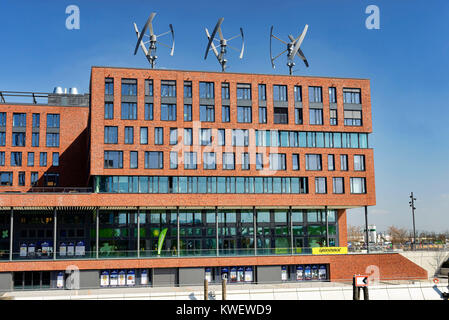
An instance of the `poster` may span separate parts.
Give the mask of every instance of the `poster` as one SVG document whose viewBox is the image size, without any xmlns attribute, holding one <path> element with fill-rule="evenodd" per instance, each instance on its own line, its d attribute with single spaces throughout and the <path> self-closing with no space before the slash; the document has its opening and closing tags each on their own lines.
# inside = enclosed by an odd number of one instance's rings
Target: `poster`
<svg viewBox="0 0 449 320">
<path fill-rule="evenodd" d="M 64 273 L 62 272 L 58 272 L 57 277 L 57 282 L 56 284 L 57 288 L 64 288 Z"/>
<path fill-rule="evenodd" d="M 50 243 L 45 241 L 41 243 L 41 248 L 42 256 L 50 256 L 53 250 L 52 251 L 52 247 Z"/>
<path fill-rule="evenodd" d="M 327 269 L 325 265 L 320 265 L 319 270 L 319 279 L 322 280 L 327 280 Z"/>
<path fill-rule="evenodd" d="M 312 265 L 312 280 L 319 280 L 318 271 L 318 266 L 316 265 Z"/>
<path fill-rule="evenodd" d="M 35 252 L 35 245 L 34 243 L 30 243 L 28 246 L 28 256 L 33 256 L 34 258 Z"/>
<path fill-rule="evenodd" d="M 242 267 L 238 267 L 237 272 L 237 281 L 239 282 L 243 282 L 245 281 L 244 276 L 244 267 L 240 266 Z"/>
<path fill-rule="evenodd" d="M 27 255 L 27 245 L 26 243 L 22 243 L 20 246 L 20 257 L 26 257 Z"/>
<path fill-rule="evenodd" d="M 118 271 L 116 270 L 112 270 L 110 274 L 110 285 L 113 286 L 117 286 L 118 284 Z"/>
<path fill-rule="evenodd" d="M 211 268 L 205 268 L 205 280 L 207 280 L 209 282 L 213 281 L 212 280 Z"/>
<path fill-rule="evenodd" d="M 75 255 L 78 256 L 84 256 L 85 254 L 85 246 L 83 241 L 78 241 L 80 242 L 77 242 L 75 250 Z"/>
<path fill-rule="evenodd" d="M 62 242 L 61 244 L 60 242 L 59 251 L 59 255 L 62 256 L 66 256 L 67 254 L 67 248 L 66 243 Z"/>
<path fill-rule="evenodd" d="M 312 266 L 308 265 L 306 267 L 305 265 L 304 272 L 304 279 L 307 280 L 311 280 L 312 278 L 311 267 Z"/>
<path fill-rule="evenodd" d="M 135 284 L 135 271 L 133 270 L 129 270 L 127 271 L 126 284 L 128 286 L 134 286 Z"/>
<path fill-rule="evenodd" d="M 226 279 L 227 281 L 228 277 L 228 269 L 227 267 L 223 267 L 222 266 L 221 271 L 222 280 Z"/>
<path fill-rule="evenodd" d="M 281 280 L 283 281 L 287 281 L 288 279 L 287 267 L 286 266 L 282 266 L 281 269 Z"/>
<path fill-rule="evenodd" d="M 237 268 L 235 267 L 231 267 L 230 276 L 230 281 L 232 282 L 236 282 L 237 280 Z"/>
<path fill-rule="evenodd" d="M 69 242 L 67 248 L 67 256 L 73 256 L 74 254 L 74 244 L 73 242 Z"/>
<path fill-rule="evenodd" d="M 303 266 L 297 266 L 296 271 L 296 280 L 300 281 L 304 280 L 304 270 Z"/>
<path fill-rule="evenodd" d="M 118 274 L 118 285 L 121 286 L 125 286 L 126 284 L 126 272 L 124 270 L 120 270 Z"/>
<path fill-rule="evenodd" d="M 105 270 L 101 272 L 100 281 L 100 285 L 101 287 L 105 287 L 109 286 L 109 271 Z"/>
<path fill-rule="evenodd" d="M 148 271 L 149 270 L 145 269 L 141 271 L 141 275 L 140 282 L 141 285 L 148 285 Z"/>
<path fill-rule="evenodd" d="M 253 282 L 253 268 L 251 267 L 246 267 L 245 270 L 245 282 Z"/>
</svg>

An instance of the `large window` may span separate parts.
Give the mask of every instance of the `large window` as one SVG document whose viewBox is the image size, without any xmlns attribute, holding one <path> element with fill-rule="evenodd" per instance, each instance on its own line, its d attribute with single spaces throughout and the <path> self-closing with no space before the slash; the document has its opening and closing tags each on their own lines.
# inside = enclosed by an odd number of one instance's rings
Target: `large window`
<svg viewBox="0 0 449 320">
<path fill-rule="evenodd" d="M 59 133 L 47 133 L 46 136 L 46 146 L 49 147 L 59 147 Z"/>
<path fill-rule="evenodd" d="M 118 127 L 114 126 L 106 126 L 104 129 L 104 143 L 107 144 L 117 144 L 118 142 Z"/>
<path fill-rule="evenodd" d="M 122 79 L 122 93 L 121 91 L 122 96 L 137 96 L 137 79 Z"/>
<path fill-rule="evenodd" d="M 137 118 L 137 103 L 133 103 L 123 102 L 121 104 L 121 119 L 124 120 L 136 120 Z"/>
<path fill-rule="evenodd" d="M 163 169 L 163 152 L 155 151 L 146 151 L 145 154 L 145 168 L 148 169 Z"/>
<path fill-rule="evenodd" d="M 288 124 L 288 108 L 281 108 L 275 107 L 274 110 L 274 117 L 273 122 L 276 124 Z"/>
<path fill-rule="evenodd" d="M 338 194 L 343 194 L 344 192 L 344 178 L 342 177 L 334 177 L 333 180 L 333 193 Z"/>
<path fill-rule="evenodd" d="M 321 109 L 311 109 L 313 108 L 309 109 L 310 120 L 310 124 L 313 125 L 322 125 L 323 123 L 323 110 Z"/>
<path fill-rule="evenodd" d="M 13 184 L 13 173 L 11 172 L 0 172 L 0 185 L 3 186 L 12 186 Z"/>
<path fill-rule="evenodd" d="M 251 100 L 251 84 L 246 84 L 238 83 L 237 86 L 237 100 Z"/>
<path fill-rule="evenodd" d="M 252 108 L 248 106 L 237 106 L 237 122 L 242 123 L 251 123 L 252 121 Z"/>
<path fill-rule="evenodd" d="M 104 168 L 123 168 L 123 151 L 104 151 Z"/>
<path fill-rule="evenodd" d="M 178 143 L 178 128 L 170 128 L 170 145 L 177 145 Z"/>
<path fill-rule="evenodd" d="M 230 152 L 224 152 L 223 155 L 223 170 L 234 170 L 235 168 L 235 154 Z"/>
<path fill-rule="evenodd" d="M 60 128 L 60 115 L 58 114 L 47 114 L 47 128 Z"/>
<path fill-rule="evenodd" d="M 26 127 L 26 114 L 24 113 L 14 113 L 13 116 L 13 127 Z"/>
<path fill-rule="evenodd" d="M 161 104 L 161 120 L 164 121 L 176 121 L 176 104 Z"/>
<path fill-rule="evenodd" d="M 176 152 L 170 152 L 170 169 L 177 169 L 178 167 L 178 153 Z"/>
<path fill-rule="evenodd" d="M 287 86 L 285 85 L 273 85 L 273 100 L 276 101 L 287 101 Z"/>
<path fill-rule="evenodd" d="M 353 89 L 345 88 L 344 90 L 343 88 L 343 93 L 344 103 L 359 104 L 361 103 L 361 93 L 360 89 Z"/>
<path fill-rule="evenodd" d="M 322 87 L 312 86 L 310 86 L 309 89 L 309 102 L 317 103 L 321 103 L 322 101 Z"/>
<path fill-rule="evenodd" d="M 270 153 L 269 157 L 270 159 L 270 170 L 286 170 L 286 154 L 281 153 L 279 154 L 274 153 Z"/>
<path fill-rule="evenodd" d="M 344 124 L 347 126 L 361 126 L 362 124 L 362 111 L 355 111 L 345 110 L 344 113 Z"/>
<path fill-rule="evenodd" d="M 197 153 L 195 152 L 185 152 L 184 155 L 184 169 L 197 169 Z"/>
<path fill-rule="evenodd" d="M 212 82 L 200 82 L 199 85 L 199 90 L 200 98 L 214 99 L 214 83 Z"/>
<path fill-rule="evenodd" d="M 313 170 L 318 171 L 322 170 L 321 159 L 321 155 L 319 154 L 306 154 L 306 170 Z"/>
<path fill-rule="evenodd" d="M 350 192 L 354 194 L 362 194 L 366 193 L 366 179 L 364 178 L 350 178 Z"/>
<path fill-rule="evenodd" d="M 200 121 L 205 122 L 213 122 L 215 121 L 214 112 L 214 106 L 212 105 L 200 105 Z"/>
<path fill-rule="evenodd" d="M 161 97 L 176 97 L 176 81 L 164 80 L 162 80 L 161 83 Z"/>
<path fill-rule="evenodd" d="M 26 137 L 25 132 L 13 132 L 12 135 L 12 146 L 25 146 Z"/>
<path fill-rule="evenodd" d="M 365 171 L 365 156 L 363 155 L 354 155 L 354 171 Z"/>
<path fill-rule="evenodd" d="M 207 145 L 211 145 L 212 143 L 212 129 L 207 129 L 201 128 L 200 133 L 200 145 L 206 146 Z"/>
<path fill-rule="evenodd" d="M 32 118 L 32 128 L 39 128 L 40 126 L 40 114 L 36 113 L 33 113 Z"/>
<path fill-rule="evenodd" d="M 11 166 L 22 166 L 22 152 L 11 152 L 11 156 L 10 163 Z"/>
<path fill-rule="evenodd" d="M 214 170 L 216 169 L 216 153 L 212 152 L 204 152 L 203 155 L 203 168 L 207 170 L 209 169 Z"/>
<path fill-rule="evenodd" d="M 316 177 L 315 180 L 315 189 L 316 187 L 315 193 L 320 194 L 324 194 L 327 192 L 326 179 L 325 177 Z"/>
<path fill-rule="evenodd" d="M 249 130 L 245 129 L 244 130 L 238 129 L 233 129 L 232 132 L 232 145 L 235 146 L 248 146 L 249 144 Z"/>
</svg>

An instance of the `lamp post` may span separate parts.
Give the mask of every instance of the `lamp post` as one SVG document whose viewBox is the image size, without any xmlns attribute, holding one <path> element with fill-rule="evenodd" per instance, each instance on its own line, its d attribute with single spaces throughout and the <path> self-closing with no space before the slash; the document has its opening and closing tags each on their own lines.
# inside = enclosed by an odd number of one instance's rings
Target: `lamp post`
<svg viewBox="0 0 449 320">
<path fill-rule="evenodd" d="M 414 192 L 411 192 L 410 197 L 411 201 L 409 201 L 409 204 L 412 209 L 413 227 L 413 241 L 412 250 L 416 249 L 415 248 L 416 240 L 415 223 L 415 211 L 416 207 L 414 205 L 414 201 L 416 201 L 416 198 L 414 198 L 413 193 Z"/>
</svg>

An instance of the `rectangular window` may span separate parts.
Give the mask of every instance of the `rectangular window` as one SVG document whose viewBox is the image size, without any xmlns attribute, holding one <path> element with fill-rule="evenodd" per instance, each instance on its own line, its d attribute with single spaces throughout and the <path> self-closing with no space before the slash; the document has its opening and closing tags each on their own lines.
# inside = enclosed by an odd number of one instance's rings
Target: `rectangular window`
<svg viewBox="0 0 449 320">
<path fill-rule="evenodd" d="M 121 92 L 122 96 L 137 96 L 137 79 L 122 79 L 122 88 Z"/>
<path fill-rule="evenodd" d="M 130 169 L 137 169 L 138 167 L 138 152 L 136 151 L 130 151 Z"/>
<path fill-rule="evenodd" d="M 288 124 L 288 108 L 280 108 L 274 107 L 274 117 L 273 122 L 276 124 Z"/>
<path fill-rule="evenodd" d="M 313 108 L 309 109 L 310 120 L 310 124 L 313 125 L 322 125 L 323 123 L 323 110 L 321 109 L 311 109 Z"/>
<path fill-rule="evenodd" d="M 161 97 L 176 97 L 176 81 L 164 80 L 162 80 L 161 83 Z"/>
<path fill-rule="evenodd" d="M 301 108 L 295 108 L 295 124 L 303 124 L 303 109 Z"/>
<path fill-rule="evenodd" d="M 35 128 L 39 128 L 40 126 L 40 114 L 33 113 L 32 118 L 32 127 Z"/>
<path fill-rule="evenodd" d="M 145 79 L 145 96 L 149 96 L 152 97 L 153 95 L 153 80 L 151 79 Z"/>
<path fill-rule="evenodd" d="M 39 133 L 32 133 L 32 147 L 39 147 Z"/>
<path fill-rule="evenodd" d="M 229 83 L 222 83 L 222 99 L 225 100 L 229 100 L 230 98 L 230 92 Z"/>
<path fill-rule="evenodd" d="M 107 144 L 117 144 L 118 142 L 118 127 L 114 126 L 105 126 L 104 131 L 104 143 Z"/>
<path fill-rule="evenodd" d="M 215 121 L 214 112 L 214 106 L 212 105 L 200 105 L 200 121 L 205 122 L 213 122 Z"/>
<path fill-rule="evenodd" d="M 237 122 L 242 123 L 251 123 L 252 121 L 252 108 L 247 106 L 237 106 Z"/>
<path fill-rule="evenodd" d="M 124 120 L 136 120 L 137 118 L 137 105 L 136 103 L 132 103 L 122 102 L 121 105 L 121 119 Z"/>
<path fill-rule="evenodd" d="M 250 168 L 250 160 L 249 153 L 242 153 L 242 170 L 249 170 Z"/>
<path fill-rule="evenodd" d="M 251 84 L 247 84 L 237 83 L 237 100 L 251 100 Z"/>
<path fill-rule="evenodd" d="M 190 81 L 184 81 L 184 97 L 187 98 L 192 98 L 192 82 Z"/>
<path fill-rule="evenodd" d="M 299 161 L 299 154 L 292 154 L 292 170 L 300 170 Z"/>
<path fill-rule="evenodd" d="M 362 111 L 357 111 L 345 110 L 344 113 L 344 125 L 347 126 L 362 126 Z"/>
<path fill-rule="evenodd" d="M 13 132 L 12 135 L 12 146 L 25 146 L 26 136 L 25 137 L 25 132 Z"/>
<path fill-rule="evenodd" d="M 26 114 L 24 113 L 14 113 L 13 116 L 13 127 L 26 127 Z"/>
<path fill-rule="evenodd" d="M 178 143 L 178 129 L 176 128 L 170 128 L 170 145 L 177 145 Z"/>
<path fill-rule="evenodd" d="M 104 151 L 104 168 L 123 168 L 123 151 Z"/>
<path fill-rule="evenodd" d="M 145 103 L 145 109 L 144 111 L 145 115 L 145 120 L 153 120 L 153 103 Z"/>
<path fill-rule="evenodd" d="M 104 107 L 104 119 L 113 119 L 114 115 L 114 106 L 112 102 L 105 102 Z"/>
<path fill-rule="evenodd" d="M 113 95 L 114 93 L 114 79 L 112 78 L 105 78 L 105 95 Z"/>
<path fill-rule="evenodd" d="M 154 144 L 157 145 L 162 145 L 163 143 L 163 128 L 161 127 L 158 127 L 154 128 Z"/>
<path fill-rule="evenodd" d="M 306 154 L 306 170 L 314 171 L 318 171 L 322 170 L 321 159 L 321 155 L 319 154 Z"/>
<path fill-rule="evenodd" d="M 210 99 L 214 99 L 214 83 L 212 82 L 199 82 L 199 94 L 200 98 Z"/>
<path fill-rule="evenodd" d="M 216 153 L 212 152 L 204 152 L 203 155 L 203 168 L 207 170 L 215 170 L 216 168 Z"/>
<path fill-rule="evenodd" d="M 348 171 L 348 155 L 340 155 L 341 167 L 341 171 Z"/>
<path fill-rule="evenodd" d="M 321 103 L 322 101 L 322 87 L 312 86 L 310 86 L 309 89 L 309 102 L 317 103 Z"/>
<path fill-rule="evenodd" d="M 177 169 L 178 167 L 178 153 L 176 152 L 170 152 L 170 169 Z"/>
<path fill-rule="evenodd" d="M 333 154 L 329 154 L 328 157 L 328 171 L 334 171 L 335 169 L 335 159 Z"/>
<path fill-rule="evenodd" d="M 256 153 L 256 170 L 263 170 L 263 154 L 259 153 Z"/>
<path fill-rule="evenodd" d="M 366 179 L 364 178 L 350 178 L 350 192 L 354 194 L 365 194 L 366 192 Z"/>
<path fill-rule="evenodd" d="M 0 185 L 3 186 L 12 186 L 13 184 L 13 173 L 11 172 L 0 172 Z"/>
<path fill-rule="evenodd" d="M 193 144 L 193 140 L 192 129 L 190 128 L 185 128 L 184 131 L 184 145 L 191 145 Z"/>
<path fill-rule="evenodd" d="M 344 192 L 344 178 L 342 177 L 334 177 L 333 180 L 333 193 L 336 194 L 343 194 Z"/>
<path fill-rule="evenodd" d="M 0 151 L 0 166 L 5 166 L 5 153 L 4 151 Z M 29 152 L 28 154 L 30 154 Z"/>
<path fill-rule="evenodd" d="M 259 107 L 259 123 L 267 123 L 267 108 L 265 107 Z"/>
<path fill-rule="evenodd" d="M 276 101 L 287 101 L 287 86 L 285 85 L 273 85 L 273 100 Z"/>
<path fill-rule="evenodd" d="M 34 152 L 28 152 L 27 161 L 27 166 L 33 167 L 34 165 Z M 4 163 L 4 160 L 3 161 Z"/>
<path fill-rule="evenodd" d="M 264 84 L 259 84 L 258 87 L 258 97 L 259 101 L 266 101 L 266 85 Z"/>
<path fill-rule="evenodd" d="M 343 92 L 344 103 L 357 104 L 361 104 L 361 93 L 360 89 L 355 89 L 345 88 L 344 87 Z"/>
<path fill-rule="evenodd" d="M 302 102 L 302 87 L 300 86 L 294 86 L 294 98 L 296 102 Z"/>
<path fill-rule="evenodd" d="M 0 112 L 0 127 L 6 127 L 6 112 Z"/>
<path fill-rule="evenodd" d="M 197 153 L 195 152 L 185 152 L 184 155 L 184 169 L 197 169 Z"/>
<path fill-rule="evenodd" d="M 286 154 L 281 154 L 271 153 L 269 154 L 270 164 L 270 170 L 286 170 Z"/>
<path fill-rule="evenodd" d="M 190 104 L 185 104 L 184 107 L 184 121 L 192 121 L 192 105 Z"/>
<path fill-rule="evenodd" d="M 223 105 L 222 108 L 222 122 L 230 122 L 230 106 Z"/>
<path fill-rule="evenodd" d="M 224 146 L 226 144 L 225 133 L 225 129 L 218 129 L 217 131 L 217 135 L 218 145 L 220 146 Z"/>
<path fill-rule="evenodd" d="M 146 127 L 141 127 L 140 130 L 140 144 L 144 144 L 142 145 L 148 144 L 148 128 Z"/>
<path fill-rule="evenodd" d="M 42 167 L 46 167 L 47 165 L 47 153 L 45 152 L 40 152 L 40 166 Z"/>
<path fill-rule="evenodd" d="M 31 172 L 31 186 L 36 186 L 38 182 L 38 172 Z"/>
<path fill-rule="evenodd" d="M 11 152 L 11 156 L 10 163 L 11 166 L 22 166 L 22 152 Z"/>
<path fill-rule="evenodd" d="M 324 177 L 316 177 L 315 180 L 315 186 L 316 188 L 315 193 L 320 194 L 324 194 L 327 192 L 326 183 L 326 178 Z"/>
<path fill-rule="evenodd" d="M 25 172 L 19 172 L 18 179 L 18 185 L 20 186 L 24 186 L 25 184 Z"/>
<path fill-rule="evenodd" d="M 60 128 L 60 115 L 58 114 L 47 114 L 47 128 Z"/>
<path fill-rule="evenodd" d="M 354 155 L 354 171 L 365 171 L 365 156 L 363 155 Z"/>
<path fill-rule="evenodd" d="M 52 155 L 52 166 L 59 166 L 59 153 L 57 152 L 53 152 Z"/>
<path fill-rule="evenodd" d="M 233 129 L 232 132 L 232 146 L 248 146 L 249 144 L 249 130 L 245 129 Z"/>
<path fill-rule="evenodd" d="M 338 123 L 337 114 L 337 110 L 333 109 L 330 109 L 330 125 L 337 125 Z"/>
<path fill-rule="evenodd" d="M 205 129 L 201 128 L 200 133 L 200 145 L 206 146 L 207 145 L 212 145 L 212 129 Z"/>
<path fill-rule="evenodd" d="M 176 121 L 176 104 L 161 104 L 161 120 L 164 121 Z"/>
<path fill-rule="evenodd" d="M 49 147 L 59 147 L 59 133 L 47 133 L 46 136 L 46 146 Z"/>
<path fill-rule="evenodd" d="M 329 87 L 329 102 L 332 103 L 337 103 L 336 90 L 336 88 L 334 87 Z"/>
<path fill-rule="evenodd" d="M 134 133 L 133 127 L 128 127 L 128 125 L 125 129 L 124 133 L 125 133 L 124 139 L 124 143 L 127 144 L 133 144 L 134 142 L 134 136 L 133 131 Z"/>
<path fill-rule="evenodd" d="M 224 152 L 223 155 L 223 170 L 234 170 L 235 168 L 235 154 L 230 152 Z"/>
<path fill-rule="evenodd" d="M 163 152 L 157 151 L 146 151 L 145 154 L 145 168 L 148 169 L 163 169 Z"/>
</svg>

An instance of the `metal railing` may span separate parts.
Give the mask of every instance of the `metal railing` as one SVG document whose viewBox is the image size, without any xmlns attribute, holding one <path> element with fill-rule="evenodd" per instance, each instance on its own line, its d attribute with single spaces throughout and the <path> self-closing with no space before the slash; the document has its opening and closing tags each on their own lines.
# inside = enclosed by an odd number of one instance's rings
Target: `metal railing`
<svg viewBox="0 0 449 320">
<path fill-rule="evenodd" d="M 26 192 L 35 193 L 92 193 L 94 190 L 90 187 L 32 187 Z"/>
</svg>

